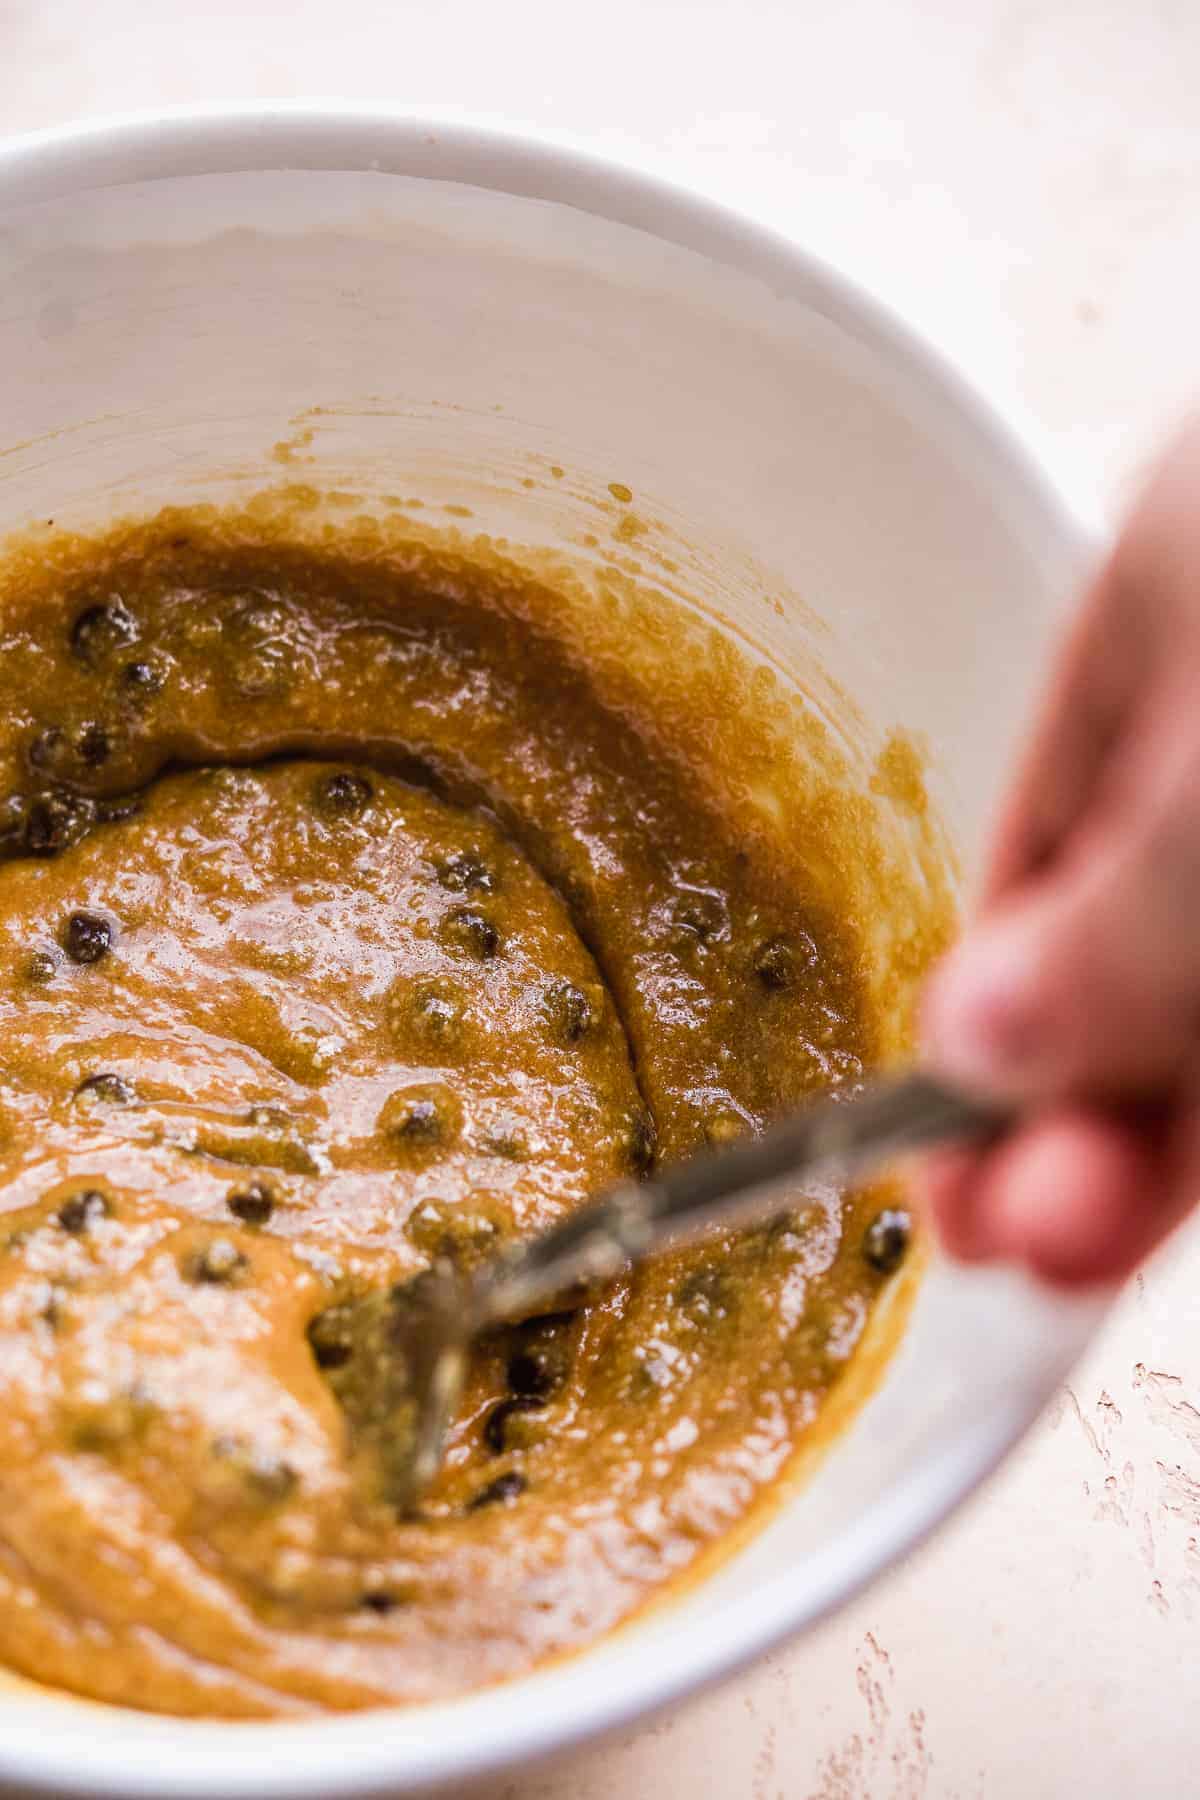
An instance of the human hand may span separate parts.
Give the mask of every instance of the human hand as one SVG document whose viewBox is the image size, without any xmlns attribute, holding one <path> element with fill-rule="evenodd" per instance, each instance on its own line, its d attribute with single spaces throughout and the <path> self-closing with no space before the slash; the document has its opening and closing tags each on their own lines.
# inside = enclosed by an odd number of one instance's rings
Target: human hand
<svg viewBox="0 0 1200 1800">
<path fill-rule="evenodd" d="M 946 1247 L 961 1260 L 1014 1259 L 1053 1281 L 1077 1285 L 1126 1275 L 1200 1196 L 1200 425 L 1197 421 L 1162 460 L 1084 603 L 1054 669 L 1042 714 L 1000 824 L 978 917 L 930 982 L 925 1009 L 925 1038 L 932 1066 L 983 1093 L 1028 1102 L 1037 1109 L 1028 1123 L 988 1151 L 943 1152 L 928 1160 L 928 1193 Z"/>
</svg>

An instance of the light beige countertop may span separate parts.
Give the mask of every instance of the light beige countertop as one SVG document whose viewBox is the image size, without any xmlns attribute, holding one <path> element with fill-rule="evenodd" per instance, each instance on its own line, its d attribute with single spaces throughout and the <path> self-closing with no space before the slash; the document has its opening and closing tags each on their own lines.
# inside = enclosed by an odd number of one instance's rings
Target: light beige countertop
<svg viewBox="0 0 1200 1800">
<path fill-rule="evenodd" d="M 221 99 L 322 96 L 372 100 L 565 135 L 709 193 L 805 241 L 889 300 L 990 390 L 1026 413 L 1051 464 L 1074 491 L 1114 505 L 1151 443 L 1200 389 L 1200 7 L 1186 0 L 894 0 L 611 0 L 595 9 L 548 0 L 338 1 L 270 0 L 0 0 L 0 129 L 20 130 L 110 111 Z M 676 1716 L 549 1772 L 499 1786 L 493 1800 L 921 1800 L 1027 1800 L 1086 1792 L 1092 1800 L 1155 1800 L 1198 1792 L 1200 1633 L 1200 1231 L 1193 1228 L 1133 1284 L 1094 1351 L 1021 1452 L 932 1543 L 816 1635 Z"/>
</svg>

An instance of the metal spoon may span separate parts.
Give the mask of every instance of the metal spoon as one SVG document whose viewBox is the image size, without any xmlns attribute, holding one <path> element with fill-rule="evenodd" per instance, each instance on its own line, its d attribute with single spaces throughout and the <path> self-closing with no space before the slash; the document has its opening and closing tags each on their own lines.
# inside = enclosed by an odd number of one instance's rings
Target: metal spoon
<svg viewBox="0 0 1200 1800">
<path fill-rule="evenodd" d="M 775 1217 L 788 1202 L 778 1190 L 818 1175 L 854 1178 L 896 1154 L 944 1140 L 987 1138 L 1004 1129 L 1008 1116 L 998 1108 L 946 1087 L 927 1075 L 912 1074 L 871 1084 L 848 1099 L 821 1099 L 756 1136 L 669 1167 L 648 1181 L 623 1183 L 536 1236 L 465 1276 L 443 1263 L 405 1286 L 360 1303 L 357 1354 L 369 1365 L 371 1402 L 352 1422 L 384 1446 L 387 1495 L 401 1510 L 410 1510 L 439 1467 L 447 1425 L 459 1397 L 471 1343 L 484 1330 L 530 1317 L 579 1284 L 605 1282 L 654 1253 L 690 1242 L 713 1229 L 741 1226 Z"/>
</svg>

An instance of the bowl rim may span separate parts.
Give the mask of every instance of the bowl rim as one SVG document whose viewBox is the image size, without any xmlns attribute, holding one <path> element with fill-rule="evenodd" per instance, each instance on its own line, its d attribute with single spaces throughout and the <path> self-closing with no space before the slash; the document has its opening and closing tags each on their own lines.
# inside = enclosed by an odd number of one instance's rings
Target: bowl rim
<svg viewBox="0 0 1200 1800">
<path fill-rule="evenodd" d="M 723 1680 L 840 1605 L 924 1538 L 978 1486 L 1038 1416 L 1066 1364 L 979 1422 L 973 1434 L 864 1514 L 804 1591 L 748 1594 L 723 1612 L 720 1642 L 694 1637 L 688 1660 L 670 1665 L 637 1655 L 634 1635 L 612 1634 L 594 1649 L 500 1687 L 430 1706 L 267 1723 L 180 1720 L 30 1694 L 28 1707 L 6 1704 L 0 1744 L 0 1785 L 59 1795 L 169 1794 L 229 1800 L 428 1791 L 532 1762 L 618 1730 Z M 519 133 L 386 106 L 301 101 L 200 107 L 116 115 L 0 140 L 0 212 L 99 188 L 199 175 L 331 171 L 413 176 L 565 205 L 633 228 L 770 283 L 776 292 L 814 308 L 890 361 L 927 392 L 986 462 L 997 491 L 1045 522 L 1067 551 L 1080 557 L 1095 542 L 1100 513 L 1087 496 L 1067 498 L 1032 447 L 1039 435 L 1007 396 L 1002 402 L 971 382 L 900 317 L 834 266 L 764 225 L 658 177 L 594 154 L 563 133 Z M 1093 1332 L 1101 1307 L 1081 1306 L 1071 1361 Z M 611 1667 L 617 1678 L 584 1682 L 576 1673 Z"/>
</svg>

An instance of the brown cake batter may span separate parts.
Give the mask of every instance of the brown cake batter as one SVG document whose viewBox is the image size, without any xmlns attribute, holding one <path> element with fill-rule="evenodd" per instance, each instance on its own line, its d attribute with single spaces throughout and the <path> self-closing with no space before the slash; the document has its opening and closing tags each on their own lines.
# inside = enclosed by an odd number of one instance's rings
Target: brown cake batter
<svg viewBox="0 0 1200 1800">
<path fill-rule="evenodd" d="M 442 1474 L 416 1519 L 396 1516 L 378 1460 L 355 1437 L 355 1397 L 371 1379 L 341 1311 L 347 1300 L 412 1279 L 438 1255 L 467 1261 L 548 1222 L 620 1176 L 750 1129 L 813 1086 L 854 1080 L 878 1048 L 852 927 L 833 911 L 801 843 L 789 861 L 719 806 L 661 728 L 680 696 L 619 695 L 556 630 L 553 596 L 461 557 L 382 555 L 378 544 L 255 542 L 252 531 L 178 516 L 13 563 L 0 580 L 0 788 L 4 830 L 0 889 L 0 1658 L 40 1681 L 132 1706 L 243 1716 L 375 1705 L 458 1693 L 597 1638 L 738 1524 L 793 1456 L 860 1341 L 874 1296 L 905 1254 L 909 1221 L 885 1196 L 819 1194 L 769 1228 L 660 1263 L 584 1305 L 514 1328 L 481 1348 Z"/>
</svg>

